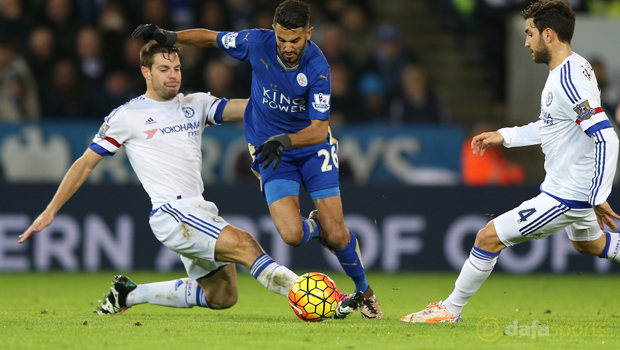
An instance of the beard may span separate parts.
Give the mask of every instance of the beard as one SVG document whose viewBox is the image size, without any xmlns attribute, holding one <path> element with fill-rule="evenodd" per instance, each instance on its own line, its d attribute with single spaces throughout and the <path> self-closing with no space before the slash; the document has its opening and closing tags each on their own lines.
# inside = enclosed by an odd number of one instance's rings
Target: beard
<svg viewBox="0 0 620 350">
<path fill-rule="evenodd" d="M 285 62 L 288 64 L 290 64 L 295 63 L 298 59 L 299 56 L 297 52 L 296 51 L 290 52 L 289 51 L 289 55 L 291 53 L 294 55 L 290 58 L 288 58 L 284 55 L 287 53 L 283 50 L 280 53 L 280 55 L 284 61 Z"/>
<path fill-rule="evenodd" d="M 155 92 L 161 97 L 166 100 L 170 100 L 174 98 L 178 93 L 179 89 L 174 90 L 165 88 L 162 84 L 159 88 L 154 88 Z"/>
<path fill-rule="evenodd" d="M 551 60 L 551 53 L 549 49 L 544 43 L 541 39 L 538 44 L 540 45 L 541 49 L 537 51 L 533 51 L 533 59 L 535 63 L 543 63 L 548 65 Z"/>
</svg>

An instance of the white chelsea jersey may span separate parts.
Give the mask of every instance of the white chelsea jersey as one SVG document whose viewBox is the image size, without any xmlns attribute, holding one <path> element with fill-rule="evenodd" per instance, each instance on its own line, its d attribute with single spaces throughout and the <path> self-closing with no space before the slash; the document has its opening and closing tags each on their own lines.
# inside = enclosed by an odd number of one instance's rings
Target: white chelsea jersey
<svg viewBox="0 0 620 350">
<path fill-rule="evenodd" d="M 228 100 L 215 98 L 208 93 L 197 93 L 187 95 L 179 94 L 170 101 L 161 102 L 150 99 L 142 95 L 111 112 L 106 118 L 100 130 L 89 147 L 100 155 L 112 155 L 124 144 L 130 162 L 143 186 L 150 197 L 154 208 L 176 199 L 195 197 L 201 197 L 204 190 L 201 174 L 202 156 L 201 148 L 202 134 L 205 127 L 221 121 L 221 114 Z"/>
<path fill-rule="evenodd" d="M 542 191 L 562 200 L 571 208 L 585 208 L 605 202 L 610 192 L 616 168 L 618 152 L 618 139 L 606 115 L 601 108 L 600 93 L 590 62 L 573 52 L 564 62 L 550 72 L 541 96 L 541 113 L 538 121 L 521 127 L 506 128 L 498 130 L 504 138 L 504 146 L 511 147 L 540 144 L 545 155 L 545 179 L 541 186 Z"/>
</svg>

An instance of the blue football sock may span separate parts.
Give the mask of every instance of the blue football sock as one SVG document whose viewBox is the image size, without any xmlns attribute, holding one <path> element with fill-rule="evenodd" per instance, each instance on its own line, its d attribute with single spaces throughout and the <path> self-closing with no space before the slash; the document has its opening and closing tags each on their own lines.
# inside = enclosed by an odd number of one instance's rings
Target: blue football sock
<svg viewBox="0 0 620 350">
<path fill-rule="evenodd" d="M 356 292 L 365 292 L 369 286 L 367 282 L 363 265 L 361 258 L 358 244 L 355 235 L 349 231 L 350 235 L 350 240 L 347 246 L 341 250 L 335 249 L 335 254 L 344 270 L 347 275 L 352 278 L 355 284 L 355 288 Z"/>
<path fill-rule="evenodd" d="M 310 219 L 302 218 L 303 236 L 302 240 L 300 244 L 301 245 L 302 245 L 308 242 L 311 238 L 318 237 L 319 235 L 319 231 L 318 226 L 314 220 Z"/>
</svg>

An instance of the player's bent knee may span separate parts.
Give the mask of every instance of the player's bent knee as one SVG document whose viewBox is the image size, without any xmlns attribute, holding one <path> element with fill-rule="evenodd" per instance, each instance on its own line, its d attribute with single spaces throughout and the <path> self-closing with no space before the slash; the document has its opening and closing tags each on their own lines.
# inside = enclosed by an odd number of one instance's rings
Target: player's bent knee
<svg viewBox="0 0 620 350">
<path fill-rule="evenodd" d="M 259 244 L 253 236 L 249 232 L 237 229 L 238 242 L 238 246 L 237 250 L 240 252 L 254 252 L 259 254 L 263 252 Z"/>
<path fill-rule="evenodd" d="M 495 230 L 494 226 L 492 222 L 488 224 L 482 229 L 478 231 L 475 241 L 474 245 L 478 248 L 493 253 L 495 253 L 506 247 L 501 242 Z"/>
<path fill-rule="evenodd" d="M 251 264 L 252 259 L 263 253 L 263 251 L 256 239 L 249 233 L 230 225 L 222 230 L 216 244 L 216 260 L 246 264 Z"/>
<path fill-rule="evenodd" d="M 237 303 L 238 299 L 238 294 L 239 293 L 235 292 L 234 293 L 230 293 L 226 298 L 221 298 L 217 300 L 209 301 L 209 303 L 212 309 L 217 310 L 222 310 L 227 309 L 232 307 Z"/>
</svg>

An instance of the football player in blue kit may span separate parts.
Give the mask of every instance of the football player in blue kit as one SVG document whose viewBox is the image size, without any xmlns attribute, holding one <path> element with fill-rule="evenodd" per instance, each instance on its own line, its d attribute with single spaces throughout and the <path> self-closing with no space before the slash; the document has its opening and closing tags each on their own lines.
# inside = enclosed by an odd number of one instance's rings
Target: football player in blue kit
<svg viewBox="0 0 620 350">
<path fill-rule="evenodd" d="M 347 275 L 353 279 L 360 303 L 360 310 L 363 318 L 382 318 L 382 312 L 372 289 L 367 282 L 357 239 L 344 222 L 338 175 L 337 143 L 328 128 L 331 87 L 330 67 L 320 49 L 310 40 L 313 30 L 309 23 L 309 5 L 299 0 L 286 0 L 276 8 L 272 30 L 254 29 L 235 32 L 218 32 L 205 29 L 192 29 L 176 32 L 164 30 L 153 24 L 141 24 L 132 35 L 170 45 L 177 43 L 201 47 L 216 47 L 224 50 L 234 58 L 251 63 L 253 69 L 251 95 L 244 116 L 245 136 L 254 159 L 252 169 L 260 180 L 262 193 L 267 201 L 272 218 L 283 240 L 289 245 L 299 246 L 314 238 L 334 252 Z M 300 184 L 309 192 L 318 211 L 311 212 L 308 218 L 301 218 L 299 200 Z"/>
</svg>

